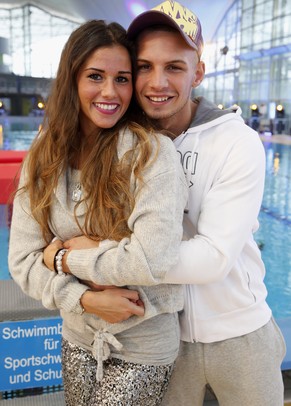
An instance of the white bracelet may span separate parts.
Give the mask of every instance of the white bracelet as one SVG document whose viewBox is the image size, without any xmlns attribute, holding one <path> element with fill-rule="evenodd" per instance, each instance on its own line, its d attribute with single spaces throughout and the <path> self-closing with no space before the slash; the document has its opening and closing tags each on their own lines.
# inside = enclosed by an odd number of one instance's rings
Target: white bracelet
<svg viewBox="0 0 291 406">
<path fill-rule="evenodd" d="M 55 267 L 56 272 L 57 270 L 58 275 L 66 275 L 63 271 L 62 265 L 62 261 L 64 254 L 69 250 L 65 249 L 61 249 L 56 253 L 54 261 Z"/>
</svg>

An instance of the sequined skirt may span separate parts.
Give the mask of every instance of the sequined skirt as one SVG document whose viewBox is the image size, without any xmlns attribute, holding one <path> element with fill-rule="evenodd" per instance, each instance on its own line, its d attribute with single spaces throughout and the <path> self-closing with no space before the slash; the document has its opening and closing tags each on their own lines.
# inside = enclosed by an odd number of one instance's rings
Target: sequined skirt
<svg viewBox="0 0 291 406">
<path fill-rule="evenodd" d="M 169 380 L 172 373 L 173 364 L 167 365 L 144 365 L 128 362 L 115 358 L 111 358 L 105 361 L 103 365 L 103 379 L 98 383 L 96 379 L 97 362 L 90 352 L 85 350 L 80 347 L 63 340 L 62 345 L 62 357 L 63 379 L 66 406 L 95 406 L 99 405 L 114 406 L 156 406 L 160 405 L 164 394 L 168 386 Z"/>
</svg>

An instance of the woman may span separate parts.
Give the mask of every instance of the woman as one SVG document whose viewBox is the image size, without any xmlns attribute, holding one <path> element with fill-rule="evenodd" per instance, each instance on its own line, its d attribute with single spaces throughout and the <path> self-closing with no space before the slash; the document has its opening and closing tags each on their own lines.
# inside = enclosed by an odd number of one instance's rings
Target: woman
<svg viewBox="0 0 291 406">
<path fill-rule="evenodd" d="M 15 197 L 9 251 L 9 267 L 14 279 L 28 295 L 41 300 L 48 309 L 60 309 L 63 322 L 62 362 L 66 405 L 159 405 L 167 385 L 179 345 L 179 329 L 176 313 L 183 307 L 182 291 L 180 286 L 158 285 L 167 271 L 178 260 L 178 249 L 182 234 L 182 219 L 187 193 L 185 182 L 174 146 L 169 138 L 154 133 L 144 117 L 131 102 L 132 92 L 132 49 L 126 38 L 124 29 L 116 23 L 107 24 L 102 21 L 89 21 L 72 33 L 63 51 L 57 75 L 47 106 L 43 129 L 32 145 L 22 171 L 19 190 Z M 123 261 L 124 288 L 93 290 L 97 263 L 108 272 L 117 272 L 113 261 Z M 131 309 L 123 321 L 110 324 L 110 301 Z M 92 242 L 92 249 L 63 250 L 63 242 L 74 238 Z M 150 287 L 129 286 L 133 280 Z"/>
</svg>

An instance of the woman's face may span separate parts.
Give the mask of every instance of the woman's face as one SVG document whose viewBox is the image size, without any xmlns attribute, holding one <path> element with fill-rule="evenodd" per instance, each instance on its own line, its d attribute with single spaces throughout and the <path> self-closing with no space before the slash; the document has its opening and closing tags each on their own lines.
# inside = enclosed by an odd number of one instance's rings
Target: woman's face
<svg viewBox="0 0 291 406">
<path fill-rule="evenodd" d="M 130 57 L 127 49 L 120 45 L 116 45 L 109 47 L 102 47 L 93 52 L 85 62 L 79 72 L 77 79 L 78 94 L 80 102 L 80 111 L 79 115 L 81 130 L 84 136 L 89 135 L 96 127 L 101 128 L 110 128 L 114 126 L 125 113 L 129 105 L 132 95 L 132 69 Z"/>
</svg>

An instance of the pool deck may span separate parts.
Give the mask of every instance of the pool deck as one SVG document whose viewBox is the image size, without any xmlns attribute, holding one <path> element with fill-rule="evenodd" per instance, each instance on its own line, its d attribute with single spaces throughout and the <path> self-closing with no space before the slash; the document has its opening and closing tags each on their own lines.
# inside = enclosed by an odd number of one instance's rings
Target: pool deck
<svg viewBox="0 0 291 406">
<path fill-rule="evenodd" d="M 260 137 L 262 141 L 267 142 L 277 143 L 285 145 L 291 145 L 291 135 L 287 135 L 283 134 L 279 135 L 267 136 L 260 134 Z"/>
</svg>

